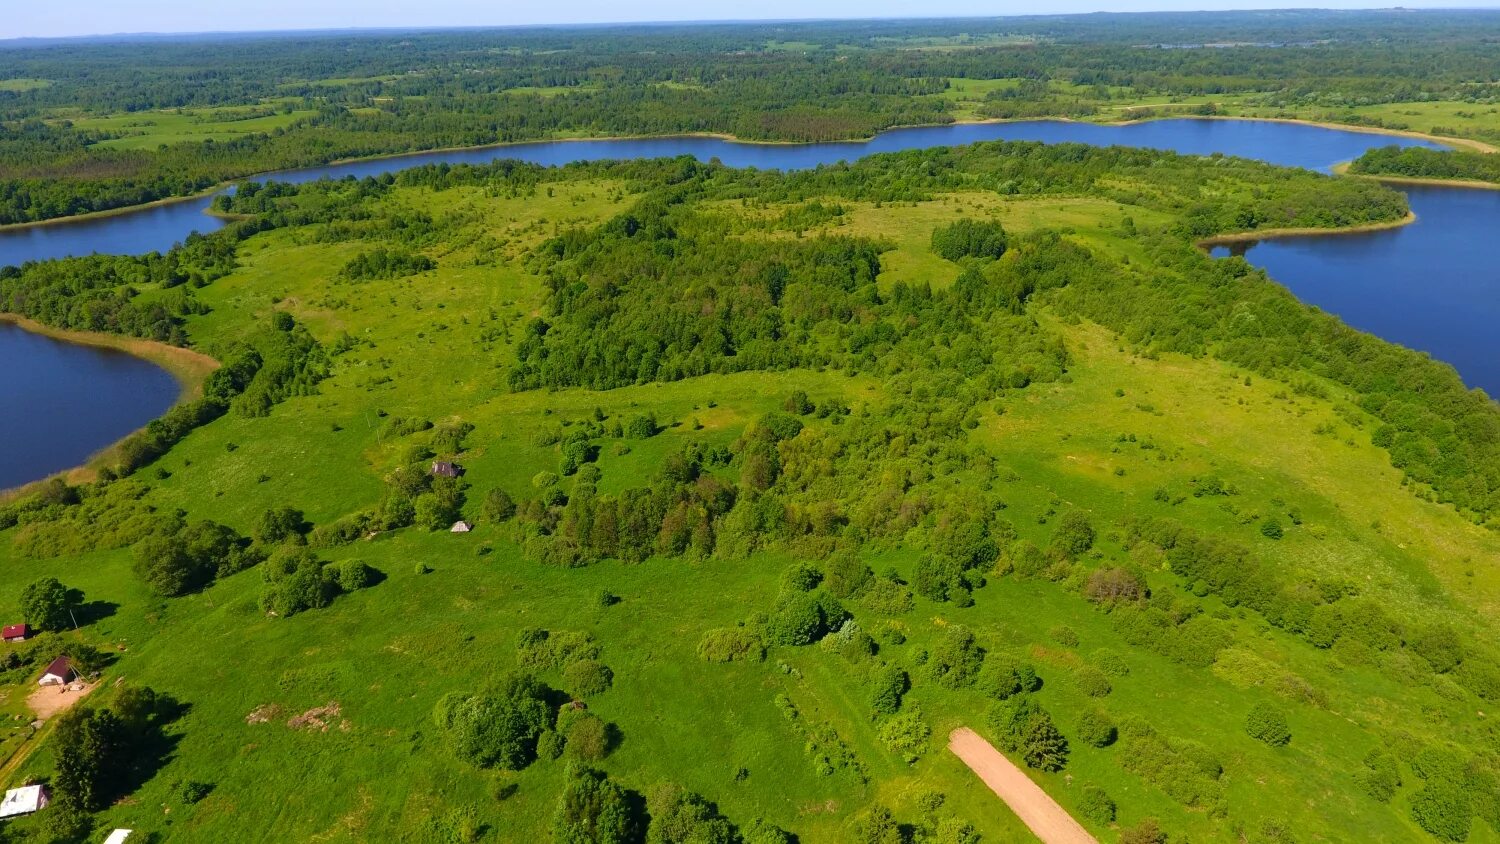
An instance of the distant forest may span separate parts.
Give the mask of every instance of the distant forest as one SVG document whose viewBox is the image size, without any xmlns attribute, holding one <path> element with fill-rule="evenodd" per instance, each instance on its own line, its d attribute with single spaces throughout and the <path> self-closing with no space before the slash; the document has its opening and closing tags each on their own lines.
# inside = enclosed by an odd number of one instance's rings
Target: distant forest
<svg viewBox="0 0 1500 844">
<path fill-rule="evenodd" d="M 0 80 L 37 80 L 36 84 L 0 85 L 0 225 L 116 208 L 188 193 L 251 174 L 359 156 L 578 135 L 714 132 L 758 140 L 821 141 L 864 137 L 894 126 L 947 123 L 963 117 L 1089 116 L 1110 103 L 1161 97 L 1255 96 L 1264 107 L 1327 108 L 1428 101 L 1493 102 L 1500 96 L 1500 14 L 1447 12 L 1165 14 L 953 20 L 439 31 L 13 42 L 0 44 Z M 101 114 L 251 105 L 269 115 L 302 113 L 273 130 L 221 141 L 177 140 L 152 148 L 105 146 L 119 131 L 81 124 Z M 1019 81 L 985 93 L 977 113 L 960 113 L 948 93 L 952 79 Z"/>
</svg>

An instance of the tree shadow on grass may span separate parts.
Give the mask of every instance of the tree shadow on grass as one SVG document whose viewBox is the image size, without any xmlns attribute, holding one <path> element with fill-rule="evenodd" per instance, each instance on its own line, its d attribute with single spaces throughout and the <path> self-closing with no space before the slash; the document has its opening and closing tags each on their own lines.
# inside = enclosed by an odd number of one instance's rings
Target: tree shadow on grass
<svg viewBox="0 0 1500 844">
<path fill-rule="evenodd" d="M 191 705 L 164 693 L 157 693 L 147 706 L 142 707 L 140 723 L 134 728 L 129 745 L 129 758 L 116 781 L 119 795 L 134 793 L 174 759 L 177 746 L 184 736 L 180 733 L 169 732 L 167 728 L 191 712 Z"/>
<path fill-rule="evenodd" d="M 120 607 L 118 603 L 100 600 L 76 603 L 72 609 L 74 621 L 81 627 L 89 626 L 116 614 Z"/>
</svg>

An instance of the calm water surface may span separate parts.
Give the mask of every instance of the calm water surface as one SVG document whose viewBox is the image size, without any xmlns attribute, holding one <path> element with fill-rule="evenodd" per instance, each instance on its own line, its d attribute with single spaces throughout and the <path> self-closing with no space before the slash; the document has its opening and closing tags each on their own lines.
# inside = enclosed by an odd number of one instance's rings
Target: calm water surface
<svg viewBox="0 0 1500 844">
<path fill-rule="evenodd" d="M 1304 300 L 1341 316 L 1348 323 L 1455 364 L 1468 384 L 1500 392 L 1500 275 L 1480 252 L 1500 228 L 1500 193 L 1438 188 L 1409 191 L 1420 222 L 1402 229 L 1361 235 L 1264 242 L 1249 248 L 1246 255 Z M 1112 126 L 1055 121 L 960 125 L 893 130 L 866 142 L 795 145 L 762 145 L 693 137 L 531 143 L 491 148 L 428 153 L 283 172 L 269 178 L 297 183 L 328 177 L 369 176 L 436 163 L 479 164 L 507 157 L 550 166 L 589 160 L 690 156 L 738 167 L 804 169 L 886 152 L 996 140 L 1023 140 L 1149 147 L 1202 155 L 1221 153 L 1323 171 L 1381 145 L 1437 146 L 1420 140 L 1275 122 L 1182 119 Z M 171 378 L 154 366 L 120 354 L 62 344 L 0 325 L 0 489 L 71 466 L 163 411 L 177 394 Z M 0 232 L 0 265 L 94 253 L 127 254 L 166 250 L 192 232 L 216 230 L 223 223 L 205 214 L 210 196 L 95 219 Z"/>
<path fill-rule="evenodd" d="M 0 322 L 0 490 L 20 485 L 83 463 L 90 455 L 167 411 L 180 391 L 174 378 L 156 365 L 119 351 L 62 342 Z"/>
</svg>

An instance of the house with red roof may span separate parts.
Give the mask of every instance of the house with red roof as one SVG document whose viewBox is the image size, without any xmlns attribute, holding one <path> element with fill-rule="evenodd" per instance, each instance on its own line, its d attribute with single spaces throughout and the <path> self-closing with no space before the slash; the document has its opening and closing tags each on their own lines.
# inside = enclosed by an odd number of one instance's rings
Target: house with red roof
<svg viewBox="0 0 1500 844">
<path fill-rule="evenodd" d="M 3 638 L 5 642 L 18 642 L 23 641 L 29 637 L 33 632 L 28 624 L 22 623 L 23 624 L 5 625 L 0 632 L 0 638 Z"/>
</svg>

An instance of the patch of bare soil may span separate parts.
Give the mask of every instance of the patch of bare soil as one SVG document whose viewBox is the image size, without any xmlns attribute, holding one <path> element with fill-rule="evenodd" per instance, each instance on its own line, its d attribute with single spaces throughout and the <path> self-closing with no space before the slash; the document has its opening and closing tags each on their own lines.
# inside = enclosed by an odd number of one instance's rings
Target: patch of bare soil
<svg viewBox="0 0 1500 844">
<path fill-rule="evenodd" d="M 73 707 L 80 700 L 95 688 L 97 684 L 72 683 L 67 685 L 41 686 L 27 696 L 27 705 L 39 720 L 46 720 Z"/>
<path fill-rule="evenodd" d="M 287 726 L 292 729 L 302 729 L 326 732 L 332 727 L 336 726 L 339 730 L 347 732 L 350 728 L 349 721 L 340 718 L 342 708 L 338 702 L 334 701 L 324 706 L 312 708 L 301 714 L 290 718 L 287 722 Z"/>
</svg>

